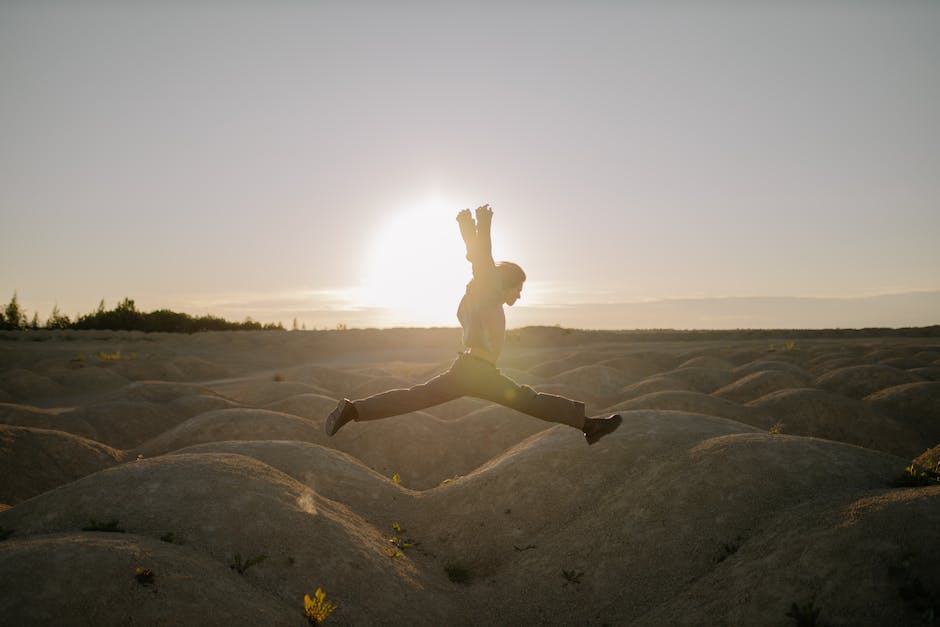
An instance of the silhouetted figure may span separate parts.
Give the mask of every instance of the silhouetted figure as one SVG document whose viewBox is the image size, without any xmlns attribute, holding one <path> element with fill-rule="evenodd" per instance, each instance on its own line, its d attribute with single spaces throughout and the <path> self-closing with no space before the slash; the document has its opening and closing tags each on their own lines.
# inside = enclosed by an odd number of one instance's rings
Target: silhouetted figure
<svg viewBox="0 0 940 627">
<path fill-rule="evenodd" d="M 457 316 L 463 330 L 463 342 L 466 348 L 447 371 L 426 382 L 407 389 L 394 389 L 354 401 L 343 398 L 326 421 L 326 433 L 331 436 L 351 420 L 364 422 L 408 413 L 443 403 L 464 396 L 471 396 L 491 401 L 547 421 L 568 425 L 582 431 L 589 445 L 618 428 L 622 420 L 619 414 L 597 419 L 585 417 L 585 403 L 555 395 L 540 393 L 501 374 L 495 364 L 503 348 L 506 325 L 503 304 L 511 306 L 519 299 L 526 275 L 518 265 L 507 261 L 494 262 L 491 250 L 491 229 L 492 211 L 487 204 L 476 209 L 476 222 L 468 209 L 458 212 L 457 219 L 474 275 L 458 307 Z"/>
</svg>

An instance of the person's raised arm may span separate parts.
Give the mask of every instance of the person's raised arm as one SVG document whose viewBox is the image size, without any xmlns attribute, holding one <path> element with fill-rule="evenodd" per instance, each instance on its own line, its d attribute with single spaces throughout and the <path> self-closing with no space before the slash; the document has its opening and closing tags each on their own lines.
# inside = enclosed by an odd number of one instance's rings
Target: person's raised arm
<svg viewBox="0 0 940 627">
<path fill-rule="evenodd" d="M 465 244 L 467 252 L 466 257 L 468 261 L 472 261 L 476 247 L 477 233 L 476 225 L 469 209 L 465 209 L 457 213 L 457 219 L 460 228 L 461 234 Z"/>
<path fill-rule="evenodd" d="M 493 211 L 488 204 L 476 208 L 477 235 L 476 239 L 477 245 L 477 249 L 475 252 L 475 262 L 484 263 L 490 265 L 494 264 L 492 254 L 491 231 L 491 224 Z"/>
</svg>

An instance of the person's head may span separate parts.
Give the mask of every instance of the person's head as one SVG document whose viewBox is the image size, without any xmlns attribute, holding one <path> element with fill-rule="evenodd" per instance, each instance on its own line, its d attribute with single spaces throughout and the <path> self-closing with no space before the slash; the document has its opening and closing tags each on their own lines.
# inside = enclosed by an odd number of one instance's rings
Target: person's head
<svg viewBox="0 0 940 627">
<path fill-rule="evenodd" d="M 503 302 L 511 307 L 520 297 L 523 284 L 526 279 L 526 275 L 520 266 L 514 263 L 506 261 L 501 261 L 496 264 L 496 268 L 503 288 Z"/>
</svg>

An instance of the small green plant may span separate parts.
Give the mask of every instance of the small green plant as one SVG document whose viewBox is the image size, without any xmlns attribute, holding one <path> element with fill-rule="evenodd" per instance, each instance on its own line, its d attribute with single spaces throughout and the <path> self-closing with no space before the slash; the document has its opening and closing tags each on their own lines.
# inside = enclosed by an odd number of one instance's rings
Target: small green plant
<svg viewBox="0 0 940 627">
<path fill-rule="evenodd" d="M 335 603 L 327 600 L 325 593 L 322 589 L 318 587 L 312 600 L 308 594 L 304 594 L 304 602 L 305 614 L 311 624 L 320 624 L 339 606 Z"/>
<path fill-rule="evenodd" d="M 816 627 L 821 608 L 815 607 L 815 598 L 811 598 L 806 604 L 799 605 L 795 602 L 792 603 L 790 609 L 785 616 L 792 618 L 796 623 L 797 627 Z"/>
<path fill-rule="evenodd" d="M 231 569 L 235 570 L 242 575 L 251 567 L 260 563 L 267 559 L 266 555 L 262 554 L 243 560 L 240 553 L 236 553 L 229 565 Z"/>
<path fill-rule="evenodd" d="M 396 522 L 392 524 L 392 529 L 398 534 L 389 539 L 389 544 L 395 549 L 393 553 L 397 552 L 399 553 L 406 549 L 411 548 L 417 544 L 417 542 L 410 538 L 406 538 L 401 535 L 405 530 Z M 389 554 L 393 557 L 403 557 L 403 553 L 399 555 Z"/>
<path fill-rule="evenodd" d="M 464 585 L 469 584 L 471 578 L 471 574 L 469 570 L 463 566 L 455 564 L 445 567 L 445 571 L 448 577 L 451 582 Z"/>
<path fill-rule="evenodd" d="M 453 477 L 445 479 L 439 483 L 438 487 L 441 487 L 455 483 L 460 477 L 461 479 L 461 475 L 457 475 Z"/>
<path fill-rule="evenodd" d="M 769 428 L 769 433 L 773 435 L 778 435 L 782 433 L 785 426 L 785 424 L 783 421 L 779 421 Z"/>
<path fill-rule="evenodd" d="M 893 485 L 899 487 L 920 487 L 940 483 L 940 475 L 931 471 L 924 469 L 913 463 L 904 469 L 894 481 Z"/>
<path fill-rule="evenodd" d="M 139 584 L 144 585 L 148 585 L 153 583 L 155 575 L 154 571 L 150 569 L 144 569 L 138 566 L 135 570 L 135 578 Z"/>
<path fill-rule="evenodd" d="M 119 533 L 125 533 L 124 529 L 119 527 L 119 523 L 115 518 L 107 522 L 99 522 L 94 519 L 91 519 L 88 525 L 82 528 L 83 531 L 93 531 Z"/>
<path fill-rule="evenodd" d="M 566 583 L 581 584 L 581 578 L 585 573 L 582 571 L 570 570 L 566 570 L 562 569 L 562 574 L 566 581 Z"/>
<path fill-rule="evenodd" d="M 6 529 L 0 526 L 0 541 L 6 540 L 14 533 L 14 529 Z"/>
<path fill-rule="evenodd" d="M 394 473 L 391 478 L 392 482 L 396 484 L 400 484 L 401 482 L 401 478 L 399 474 L 398 473 Z"/>
</svg>

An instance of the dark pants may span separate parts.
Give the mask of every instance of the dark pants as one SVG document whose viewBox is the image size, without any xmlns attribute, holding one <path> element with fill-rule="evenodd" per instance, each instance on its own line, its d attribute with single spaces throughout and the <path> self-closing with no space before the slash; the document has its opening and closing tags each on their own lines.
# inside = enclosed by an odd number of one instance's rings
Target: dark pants
<svg viewBox="0 0 940 627">
<path fill-rule="evenodd" d="M 407 389 L 394 389 L 352 402 L 358 413 L 357 421 L 375 420 L 407 413 L 433 406 L 464 396 L 470 396 L 487 400 L 547 421 L 564 424 L 581 429 L 585 418 L 585 403 L 559 396 L 537 392 L 528 386 L 520 385 L 500 373 L 494 365 L 480 358 L 464 354 L 458 357 L 449 370 L 423 383 Z"/>
</svg>

